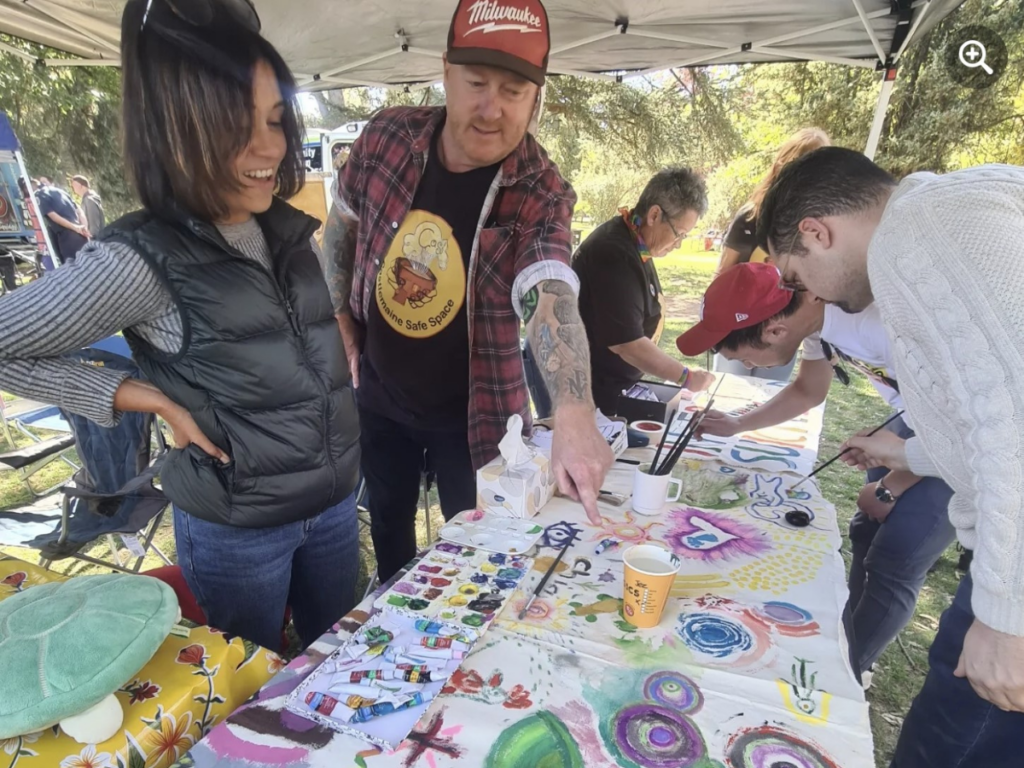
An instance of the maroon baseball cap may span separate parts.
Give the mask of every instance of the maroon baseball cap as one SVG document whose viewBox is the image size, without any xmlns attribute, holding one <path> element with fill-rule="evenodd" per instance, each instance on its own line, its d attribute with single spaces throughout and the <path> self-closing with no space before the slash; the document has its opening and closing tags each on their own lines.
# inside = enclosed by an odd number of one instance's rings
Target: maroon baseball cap
<svg viewBox="0 0 1024 768">
<path fill-rule="evenodd" d="M 550 47 L 550 37 L 547 13 L 540 0 L 459 0 L 449 31 L 447 57 L 449 63 L 463 65 L 485 65 L 509 70 L 541 86 L 544 84 Z"/>
<path fill-rule="evenodd" d="M 744 263 L 733 266 L 717 277 L 706 291 L 701 303 L 699 322 L 676 339 L 677 348 L 686 356 L 696 356 L 718 345 L 733 331 L 757 325 L 781 312 L 792 300 L 793 292 L 780 287 L 780 275 L 776 266 L 765 263 Z"/>
</svg>

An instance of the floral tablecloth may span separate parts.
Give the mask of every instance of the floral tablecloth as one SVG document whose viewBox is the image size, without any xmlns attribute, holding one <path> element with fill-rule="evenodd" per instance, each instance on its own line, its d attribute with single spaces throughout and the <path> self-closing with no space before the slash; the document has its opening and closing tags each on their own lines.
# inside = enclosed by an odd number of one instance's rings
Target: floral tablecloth
<svg viewBox="0 0 1024 768">
<path fill-rule="evenodd" d="M 232 638 L 207 627 L 190 628 L 188 637 L 169 636 L 148 664 L 116 694 L 126 714 L 122 731 L 106 742 L 82 746 L 57 728 L 15 739 L 0 740 L 0 766 L 8 768 L 166 768 L 183 756 L 199 739 L 244 702 L 285 665 L 278 655 L 240 638 Z M 0 554 L 0 600 L 44 583 L 64 581 L 68 578 L 12 557 Z"/>
<path fill-rule="evenodd" d="M 313 669 L 371 615 L 372 598 L 364 602 L 191 750 L 181 764 L 203 768 L 258 768 L 287 765 L 302 768 L 478 768 L 612 768 L 868 768 L 874 764 L 867 706 L 849 667 L 840 617 L 847 597 L 835 510 L 807 483 L 794 500 L 784 494 L 795 478 L 748 466 L 743 453 L 730 464 L 731 451 L 718 460 L 692 458 L 675 469 L 685 488 L 683 498 L 656 517 L 639 517 L 621 507 L 602 506 L 602 526 L 591 526 L 579 505 L 557 497 L 536 518 L 546 528 L 531 576 L 401 746 L 390 754 L 283 710 L 286 697 Z M 622 619 L 622 551 L 630 544 L 651 541 L 673 549 L 684 560 L 667 610 L 658 628 L 638 631 Z M 522 623 L 516 615 L 568 536 L 577 539 Z M 801 460 L 813 462 L 821 423 L 821 407 L 788 430 L 814 436 L 799 446 Z M 618 462 L 605 483 L 608 490 L 629 493 L 634 467 Z M 811 515 L 811 526 L 799 530 L 784 523 L 783 512 L 796 506 Z M 623 543 L 597 556 L 595 546 L 609 536 Z M 754 434 L 744 438 L 776 445 L 777 437 Z M 626 453 L 633 458 L 650 457 L 647 449 Z"/>
</svg>

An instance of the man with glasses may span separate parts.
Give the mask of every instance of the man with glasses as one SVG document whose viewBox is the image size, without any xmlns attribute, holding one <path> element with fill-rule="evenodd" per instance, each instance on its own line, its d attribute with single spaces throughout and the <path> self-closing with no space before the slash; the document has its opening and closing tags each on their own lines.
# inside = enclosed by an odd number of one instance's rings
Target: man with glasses
<svg viewBox="0 0 1024 768">
<path fill-rule="evenodd" d="M 579 309 L 589 341 L 595 405 L 607 415 L 615 414 L 618 395 L 645 375 L 674 382 L 690 390 L 704 390 L 713 380 L 713 376 L 705 371 L 690 369 L 658 348 L 657 341 L 664 323 L 660 299 L 662 292 L 654 260 L 675 250 L 707 209 L 707 196 L 704 181 L 688 168 L 668 168 L 659 172 L 649 181 L 633 209 L 621 209 L 620 214 L 596 228 L 581 245 L 574 257 L 572 265 L 580 281 Z"/>
</svg>

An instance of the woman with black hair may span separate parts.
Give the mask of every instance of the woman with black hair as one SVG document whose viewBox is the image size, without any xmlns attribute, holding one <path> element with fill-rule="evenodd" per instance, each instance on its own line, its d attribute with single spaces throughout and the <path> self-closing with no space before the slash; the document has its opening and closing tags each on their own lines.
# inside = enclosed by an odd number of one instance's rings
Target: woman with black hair
<svg viewBox="0 0 1024 768">
<path fill-rule="evenodd" d="M 302 186 L 302 130 L 293 101 L 296 84 L 280 56 L 261 36 L 257 13 L 247 0 L 129 0 L 122 21 L 123 121 L 126 165 L 144 209 L 116 221 L 70 265 L 0 301 L 0 387 L 114 425 L 123 411 L 157 412 L 172 428 L 176 445 L 161 471 L 162 486 L 173 503 L 178 563 L 211 625 L 275 649 L 287 605 L 291 605 L 298 634 L 307 645 L 352 607 L 358 567 L 358 537 L 353 494 L 358 476 L 358 424 L 345 354 L 312 235 L 319 222 L 283 202 Z M 122 330 L 147 381 L 70 362 L 59 356 Z"/>
</svg>

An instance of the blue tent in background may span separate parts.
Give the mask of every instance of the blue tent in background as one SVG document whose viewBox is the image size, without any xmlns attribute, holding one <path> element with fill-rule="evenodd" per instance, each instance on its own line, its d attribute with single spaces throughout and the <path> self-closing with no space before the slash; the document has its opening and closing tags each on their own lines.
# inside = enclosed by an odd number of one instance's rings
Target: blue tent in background
<svg viewBox="0 0 1024 768">
<path fill-rule="evenodd" d="M 0 244 L 31 244 L 33 254 L 36 246 L 45 254 L 53 252 L 45 226 L 41 228 L 46 242 L 36 244 L 36 234 L 27 205 L 34 206 L 37 219 L 42 220 L 36 201 L 31 195 L 28 201 L 23 198 L 18 182 L 18 178 L 23 178 L 27 187 L 29 179 L 22 154 L 20 142 L 5 112 L 0 111 Z M 45 255 L 44 262 L 48 268 L 52 268 L 49 257 Z"/>
</svg>

